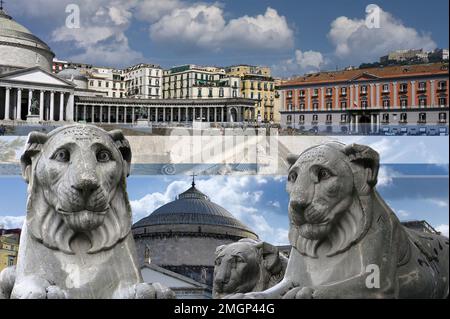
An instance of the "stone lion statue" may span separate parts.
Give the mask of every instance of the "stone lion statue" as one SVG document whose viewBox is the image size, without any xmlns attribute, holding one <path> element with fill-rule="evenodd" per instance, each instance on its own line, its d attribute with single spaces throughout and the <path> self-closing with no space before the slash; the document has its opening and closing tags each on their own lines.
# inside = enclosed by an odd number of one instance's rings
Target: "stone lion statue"
<svg viewBox="0 0 450 319">
<path fill-rule="evenodd" d="M 0 285 L 4 297 L 19 298 L 169 298 L 174 297 L 173 292 L 157 284 L 147 284 L 143 282 L 137 261 L 135 245 L 131 232 L 131 210 L 126 190 L 126 178 L 129 174 L 132 154 L 128 142 L 120 131 L 107 132 L 94 126 L 84 125 L 70 125 L 55 130 L 48 134 L 34 132 L 30 133 L 21 161 L 23 176 L 28 184 L 27 216 L 22 231 L 16 270 L 7 270 Z"/>
<path fill-rule="evenodd" d="M 219 299 L 227 295 L 238 293 L 261 291 L 269 288 L 280 282 L 283 277 L 287 263 L 287 258 L 278 252 L 278 248 L 265 242 L 256 241 L 252 239 L 242 239 L 237 242 L 217 247 L 213 283 L 213 298 Z"/>
<path fill-rule="evenodd" d="M 290 230 L 289 237 L 292 249 L 284 278 L 279 284 L 263 292 L 233 295 L 229 298 L 395 298 L 447 298 L 449 291 L 449 245 L 448 238 L 434 234 L 416 231 L 403 227 L 395 215 L 376 190 L 379 161 L 379 154 L 368 146 L 354 144 L 346 146 L 342 144 L 330 142 L 307 149 L 299 156 L 289 156 L 288 161 L 290 166 L 287 184 L 287 191 L 290 196 L 289 209 Z"/>
</svg>

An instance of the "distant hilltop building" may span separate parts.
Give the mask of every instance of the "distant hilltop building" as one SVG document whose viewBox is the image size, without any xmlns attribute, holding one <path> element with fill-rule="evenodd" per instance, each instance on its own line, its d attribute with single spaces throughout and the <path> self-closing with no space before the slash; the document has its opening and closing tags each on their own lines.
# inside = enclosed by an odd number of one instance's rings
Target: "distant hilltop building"
<svg viewBox="0 0 450 319">
<path fill-rule="evenodd" d="M 398 50 L 390 52 L 389 54 L 380 58 L 380 63 L 385 64 L 392 62 L 418 61 L 427 63 L 428 62 L 433 62 L 448 61 L 449 57 L 449 49 L 437 49 L 433 51 L 427 52 L 422 49 L 412 49 L 410 50 Z"/>
<path fill-rule="evenodd" d="M 153 264 L 192 279 L 211 288 L 212 282 L 216 246 L 228 244 L 244 238 L 258 239 L 257 235 L 245 225 L 235 218 L 227 210 L 211 201 L 207 195 L 198 190 L 193 181 L 192 187 L 182 193 L 173 201 L 157 209 L 153 213 L 134 224 L 132 230 L 136 243 L 139 259 L 142 266 L 148 263 Z M 146 275 L 146 270 L 143 270 L 144 280 Z"/>
<path fill-rule="evenodd" d="M 0 272 L 5 268 L 11 266 L 16 265 L 20 238 L 21 230 L 19 229 L 4 229 L 0 224 Z"/>
</svg>

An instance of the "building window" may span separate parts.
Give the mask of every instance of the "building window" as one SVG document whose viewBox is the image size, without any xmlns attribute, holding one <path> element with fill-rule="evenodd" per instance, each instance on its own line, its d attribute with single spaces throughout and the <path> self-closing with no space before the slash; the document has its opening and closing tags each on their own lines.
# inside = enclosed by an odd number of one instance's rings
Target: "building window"
<svg viewBox="0 0 450 319">
<path fill-rule="evenodd" d="M 401 113 L 400 116 L 400 123 L 407 123 L 407 113 Z"/>
<path fill-rule="evenodd" d="M 300 98 L 301 97 L 305 97 L 305 90 L 300 90 L 299 93 Z"/>
<path fill-rule="evenodd" d="M 402 93 L 406 93 L 408 90 L 408 84 L 406 83 L 401 83 L 400 86 L 400 92 Z"/>
<path fill-rule="evenodd" d="M 304 124 L 305 120 L 305 116 L 304 115 L 300 115 L 299 118 L 299 122 L 300 124 Z"/>
<path fill-rule="evenodd" d="M 389 115 L 388 113 L 384 113 L 383 115 L 382 113 L 382 122 L 386 124 L 389 123 Z"/>
<path fill-rule="evenodd" d="M 367 109 L 368 106 L 368 102 L 364 100 L 362 101 L 361 102 L 361 108 L 363 109 Z"/>
<path fill-rule="evenodd" d="M 202 97 L 202 89 L 200 88 L 199 87 L 197 97 L 200 98 Z"/>
<path fill-rule="evenodd" d="M 332 102 L 327 102 L 326 105 L 327 110 L 332 110 Z"/>
<path fill-rule="evenodd" d="M 341 90 L 341 95 L 346 95 L 347 93 L 347 87 L 342 87 Z"/>
<path fill-rule="evenodd" d="M 367 87 L 368 86 L 365 85 L 361 86 L 361 94 L 367 94 Z"/>
<path fill-rule="evenodd" d="M 287 118 L 287 124 L 291 124 L 292 122 L 292 115 L 288 115 Z"/>
<path fill-rule="evenodd" d="M 305 110 L 305 103 L 300 103 L 300 110 L 303 110 L 301 111 Z"/>
<path fill-rule="evenodd" d="M 382 103 L 383 103 L 383 108 L 388 109 L 390 106 L 390 100 L 388 99 L 384 99 Z"/>
<path fill-rule="evenodd" d="M 219 97 L 224 97 L 224 90 L 225 89 L 221 88 L 219 90 Z"/>
<path fill-rule="evenodd" d="M 326 117 L 326 122 L 327 124 L 331 124 L 332 122 L 332 115 L 331 114 L 327 114 Z"/>
<path fill-rule="evenodd" d="M 327 88 L 326 93 L 327 96 L 331 96 L 332 94 L 332 88 Z"/>
<path fill-rule="evenodd" d="M 319 91 L 320 90 L 316 88 L 316 89 L 313 90 L 313 96 L 318 96 Z"/>
<path fill-rule="evenodd" d="M 213 90 L 214 89 L 210 88 L 209 89 L 208 97 L 211 98 L 213 97 Z"/>
<path fill-rule="evenodd" d="M 426 90 L 426 82 L 419 82 L 418 86 L 418 90 L 422 92 Z"/>
<path fill-rule="evenodd" d="M 340 105 L 342 110 L 345 110 L 347 107 L 347 102 L 345 101 L 341 101 Z"/>
<path fill-rule="evenodd" d="M 313 110 L 316 111 L 318 110 L 318 104 L 319 103 L 315 102 L 313 104 Z"/>
<path fill-rule="evenodd" d="M 102 82 L 100 81 L 98 81 L 98 87 L 102 87 Z"/>
<path fill-rule="evenodd" d="M 90 85 L 91 87 L 94 86 L 94 81 L 90 81 Z"/>
<path fill-rule="evenodd" d="M 420 97 L 419 100 L 419 107 L 421 108 L 425 108 L 427 103 L 427 101 L 426 97 Z"/>
<path fill-rule="evenodd" d="M 288 110 L 291 111 L 292 109 L 292 103 L 290 103 L 286 106 L 288 106 Z"/>
<path fill-rule="evenodd" d="M 426 113 L 419 113 L 419 123 L 425 124 L 426 122 Z"/>
<path fill-rule="evenodd" d="M 314 123 L 318 123 L 318 115 L 316 114 L 315 113 L 312 117 L 312 122 Z"/>
<path fill-rule="evenodd" d="M 106 82 L 106 88 L 109 88 L 109 82 Z"/>
<path fill-rule="evenodd" d="M 438 84 L 438 90 L 446 90 L 446 81 L 439 81 Z"/>
<path fill-rule="evenodd" d="M 440 114 L 439 112 L 439 123 L 446 123 L 447 121 L 447 114 L 445 112 L 441 112 Z"/>
<path fill-rule="evenodd" d="M 406 98 L 402 98 L 400 101 L 400 105 L 402 109 L 406 109 L 407 107 L 407 103 L 408 103 Z"/>
<path fill-rule="evenodd" d="M 440 97 L 438 100 L 439 106 L 441 107 L 445 107 L 447 105 L 447 101 L 446 97 Z"/>
<path fill-rule="evenodd" d="M 383 85 L 382 89 L 384 93 L 388 93 L 389 91 L 389 84 L 383 84 Z"/>
<path fill-rule="evenodd" d="M 347 123 L 347 114 L 341 114 L 341 123 Z"/>
<path fill-rule="evenodd" d="M 8 256 L 8 267 L 11 266 L 13 266 L 15 263 L 15 257 L 11 256 Z"/>
<path fill-rule="evenodd" d="M 233 98 L 237 98 L 237 90 L 233 89 L 233 93 L 231 94 L 233 94 Z"/>
</svg>

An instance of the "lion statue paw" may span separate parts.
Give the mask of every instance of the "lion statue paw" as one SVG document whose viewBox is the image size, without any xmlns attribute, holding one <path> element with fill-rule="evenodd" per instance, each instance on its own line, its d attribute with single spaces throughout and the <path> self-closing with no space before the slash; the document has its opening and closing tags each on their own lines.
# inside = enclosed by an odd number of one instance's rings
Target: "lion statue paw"
<svg viewBox="0 0 450 319">
<path fill-rule="evenodd" d="M 113 297 L 115 299 L 175 299 L 175 295 L 173 291 L 166 287 L 158 283 L 148 284 L 150 283 L 139 283 L 128 287 L 117 290 Z"/>
<path fill-rule="evenodd" d="M 50 284 L 47 280 L 36 278 L 32 278 L 28 280 L 24 280 L 20 283 L 15 286 L 13 290 L 11 295 L 11 299 L 67 299 L 67 294 L 64 290 L 57 286 Z"/>
</svg>

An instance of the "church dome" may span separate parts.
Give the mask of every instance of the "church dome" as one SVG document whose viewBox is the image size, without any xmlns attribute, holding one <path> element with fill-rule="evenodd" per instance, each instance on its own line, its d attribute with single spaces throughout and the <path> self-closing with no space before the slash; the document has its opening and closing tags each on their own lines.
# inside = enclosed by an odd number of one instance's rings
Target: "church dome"
<svg viewBox="0 0 450 319">
<path fill-rule="evenodd" d="M 46 43 L 34 35 L 25 27 L 17 22 L 2 9 L 0 9 L 0 54 L 1 58 L 0 63 L 0 67 L 5 71 L 38 66 L 47 71 L 51 72 L 52 62 L 55 55 L 54 54 Z"/>
<path fill-rule="evenodd" d="M 249 235 L 256 236 L 249 228 L 235 218 L 224 208 L 214 203 L 204 194 L 193 185 L 190 189 L 179 195 L 176 200 L 160 207 L 147 217 L 136 223 L 133 227 L 135 229 L 151 226 L 162 225 L 211 225 L 220 227 L 233 228 L 234 231 L 228 230 L 235 234 L 241 233 L 245 237 Z"/>
</svg>

